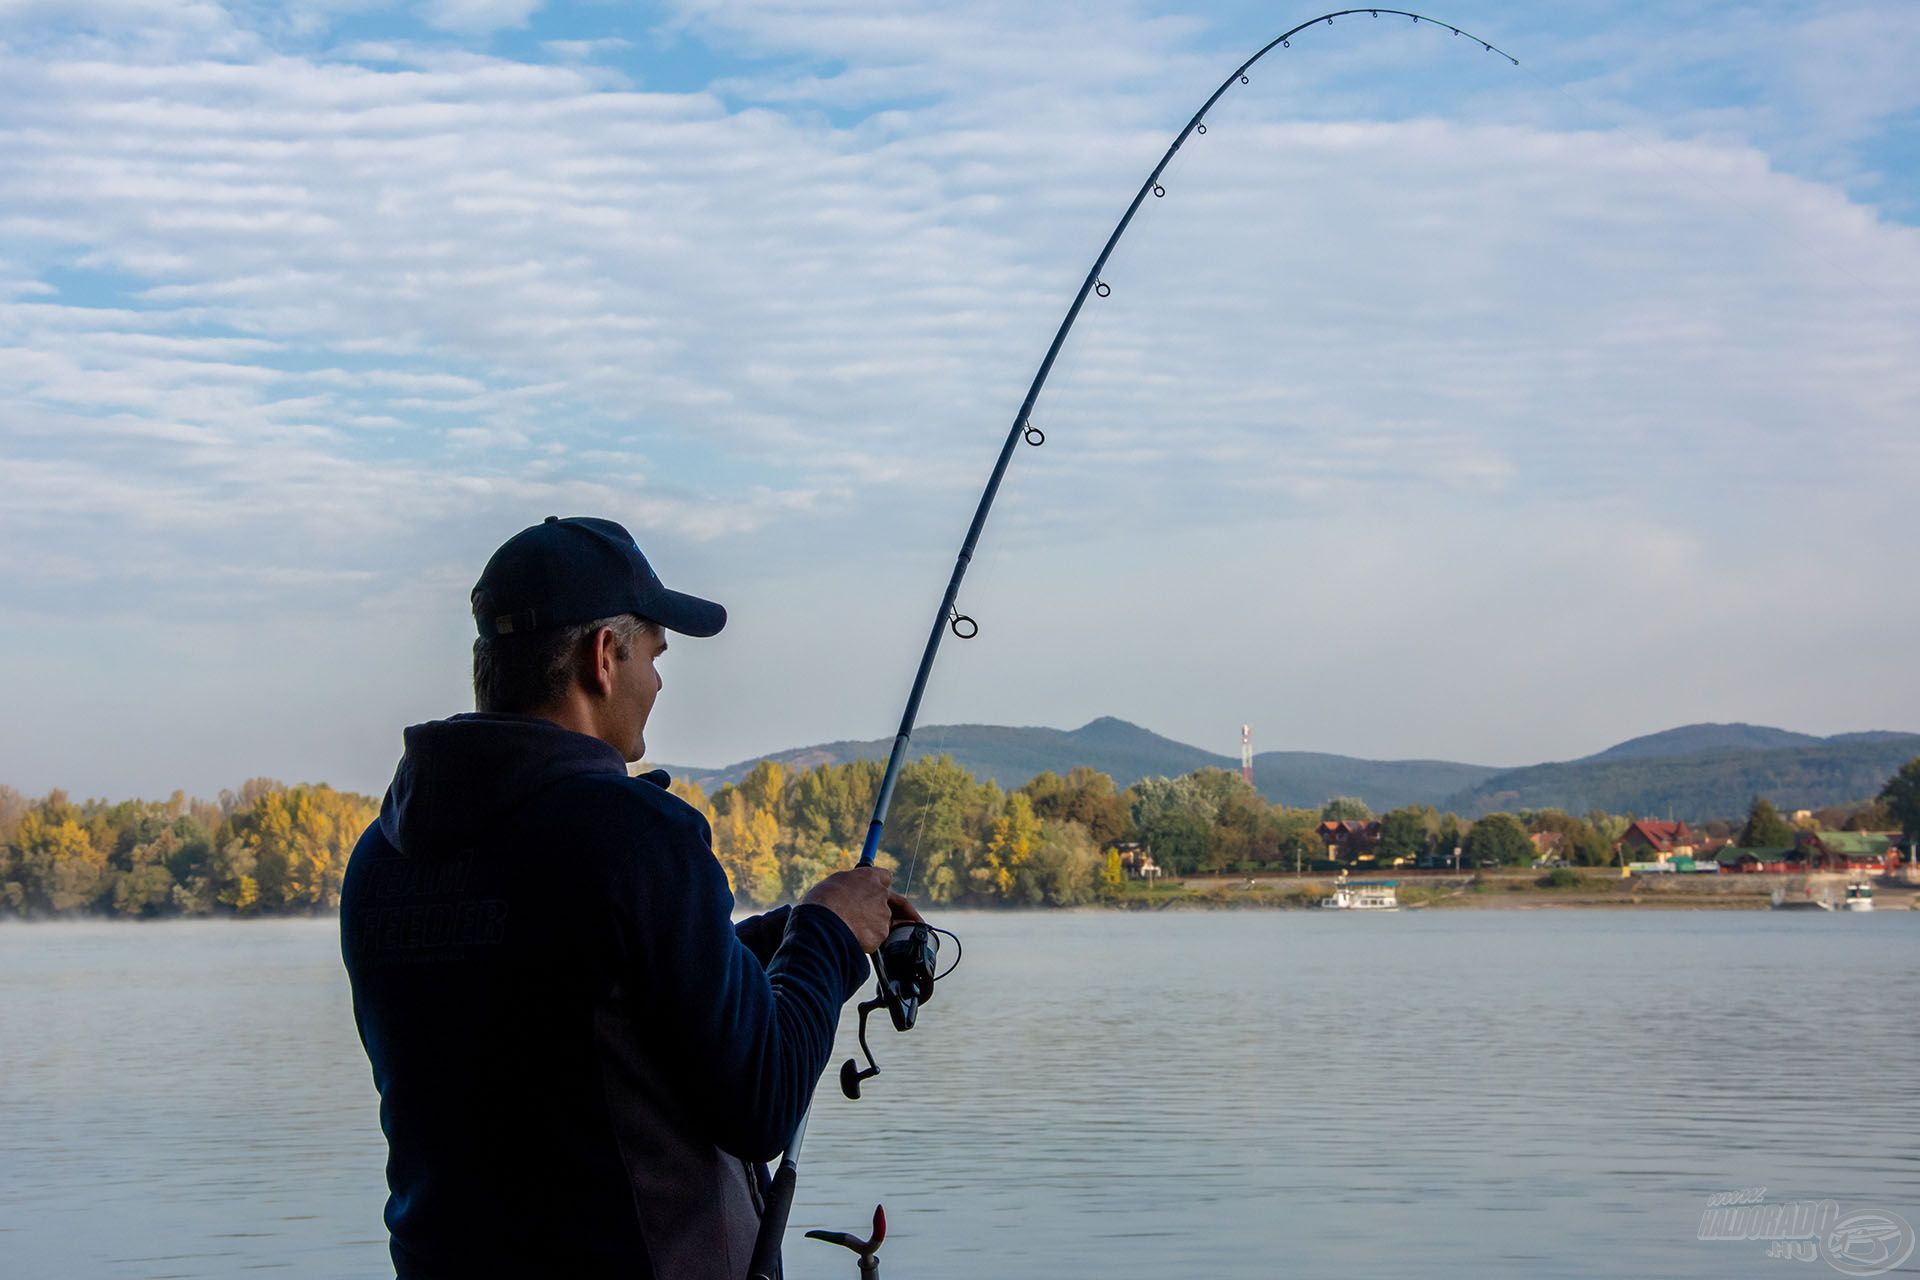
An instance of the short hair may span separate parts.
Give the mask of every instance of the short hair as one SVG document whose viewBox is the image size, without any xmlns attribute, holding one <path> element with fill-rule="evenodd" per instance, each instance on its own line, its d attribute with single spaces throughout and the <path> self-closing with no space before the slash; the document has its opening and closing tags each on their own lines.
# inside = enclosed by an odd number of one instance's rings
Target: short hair
<svg viewBox="0 0 1920 1280">
<path fill-rule="evenodd" d="M 616 656 L 623 661 L 630 657 L 635 639 L 659 634 L 659 624 L 634 614 L 624 614 L 559 628 L 476 638 L 473 649 L 473 678 L 476 710 L 485 713 L 532 714 L 555 705 L 565 694 L 574 675 L 581 646 L 604 627 L 613 630 Z"/>
</svg>

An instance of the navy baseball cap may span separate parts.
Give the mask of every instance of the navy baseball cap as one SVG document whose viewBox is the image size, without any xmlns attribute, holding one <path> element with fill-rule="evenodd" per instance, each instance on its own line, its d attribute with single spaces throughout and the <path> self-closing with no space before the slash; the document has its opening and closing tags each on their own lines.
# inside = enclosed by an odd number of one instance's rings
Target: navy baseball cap
<svg viewBox="0 0 1920 1280">
<path fill-rule="evenodd" d="M 485 638 L 579 624 L 623 614 L 637 614 L 677 633 L 698 637 L 713 636 L 726 624 L 726 609 L 717 603 L 666 588 L 625 528 L 616 522 L 599 518 L 553 516 L 513 536 L 491 556 L 470 596 L 478 631 Z"/>
</svg>

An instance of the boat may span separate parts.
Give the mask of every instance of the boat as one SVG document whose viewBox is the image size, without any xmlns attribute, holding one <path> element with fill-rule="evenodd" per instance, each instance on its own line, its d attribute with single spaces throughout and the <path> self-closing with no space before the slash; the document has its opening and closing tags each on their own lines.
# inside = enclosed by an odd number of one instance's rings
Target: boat
<svg viewBox="0 0 1920 1280">
<path fill-rule="evenodd" d="M 1856 880 L 1847 884 L 1842 907 L 1848 911 L 1872 911 L 1874 908 L 1872 884 L 1863 880 Z"/>
<path fill-rule="evenodd" d="M 1774 888 L 1771 898 L 1771 909 L 1776 910 L 1816 910 L 1830 912 L 1836 909 L 1831 888 L 1823 888 L 1817 896 L 1812 884 L 1803 884 L 1790 891 L 1787 887 Z"/>
<path fill-rule="evenodd" d="M 1335 886 L 1333 892 L 1318 903 L 1320 909 L 1394 911 L 1401 909 L 1397 897 L 1397 881 L 1387 880 L 1347 881 L 1343 877 Z"/>
</svg>

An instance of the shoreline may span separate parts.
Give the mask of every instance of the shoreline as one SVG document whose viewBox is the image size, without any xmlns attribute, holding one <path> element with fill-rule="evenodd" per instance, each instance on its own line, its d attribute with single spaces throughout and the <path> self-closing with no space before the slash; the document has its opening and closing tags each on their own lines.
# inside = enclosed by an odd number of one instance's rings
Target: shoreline
<svg viewBox="0 0 1920 1280">
<path fill-rule="evenodd" d="M 1401 911 L 1525 911 L 1585 909 L 1611 911 L 1768 911 L 1774 889 L 1803 887 L 1810 880 L 1839 894 L 1849 876 L 1836 873 L 1811 876 L 1760 874 L 1623 878 L 1606 868 L 1579 871 L 1577 883 L 1559 888 L 1541 884 L 1542 871 L 1494 872 L 1481 875 L 1411 875 L 1388 870 L 1363 877 L 1398 880 Z M 1148 887 L 1131 881 L 1121 899 L 1064 906 L 918 903 L 936 913 L 993 914 L 1016 912 L 1298 911 L 1315 909 L 1337 882 L 1324 875 L 1250 877 L 1241 875 L 1166 881 Z M 0 918 L 0 929 L 20 925 L 101 923 L 117 926 L 145 926 L 207 921 L 256 923 L 339 918 L 336 909 L 310 912 L 243 915 L 227 913 L 133 917 L 90 914 Z M 1877 913 L 1920 910 L 1920 885 L 1871 876 Z M 738 909 L 737 919 L 788 904 Z"/>
<path fill-rule="evenodd" d="M 1644 877 L 1621 877 L 1616 870 L 1596 868 L 1577 871 L 1577 883 L 1563 887 L 1540 884 L 1545 873 L 1537 870 L 1460 875 L 1408 874 L 1387 870 L 1357 878 L 1398 880 L 1401 910 L 1562 910 L 1567 909 L 1693 911 L 1770 910 L 1774 889 L 1813 884 L 1832 887 L 1837 898 L 1849 877 L 1835 872 L 1812 876 L 1767 874 Z M 1195 877 L 1144 888 L 1130 882 L 1126 896 L 1118 902 L 1095 904 L 1092 909 L 1148 911 L 1169 910 L 1312 910 L 1337 882 L 1323 876 Z M 1875 891 L 1875 911 L 1920 910 L 1920 885 L 1867 876 Z"/>
</svg>

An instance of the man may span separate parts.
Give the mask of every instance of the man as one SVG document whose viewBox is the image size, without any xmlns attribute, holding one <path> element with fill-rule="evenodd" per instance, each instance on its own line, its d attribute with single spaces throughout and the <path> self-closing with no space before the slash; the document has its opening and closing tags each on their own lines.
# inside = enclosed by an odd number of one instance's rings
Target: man
<svg viewBox="0 0 1920 1280">
<path fill-rule="evenodd" d="M 341 945 L 389 1146 L 386 1224 L 399 1277 L 659 1277 L 738 1280 L 746 1274 L 760 1215 L 761 1163 L 784 1147 L 828 1059 L 840 1005 L 860 988 L 893 920 L 918 917 L 874 867 L 836 873 L 813 888 L 800 904 L 732 925 L 732 900 L 701 815 L 667 791 L 664 773 L 629 778 L 658 692 L 667 632 L 711 637 L 725 624 L 719 604 L 666 589 L 623 527 L 608 520 L 553 517 L 512 537 L 492 556 L 474 589 L 476 713 L 412 727 L 378 821 L 361 837 L 345 873 Z"/>
</svg>

